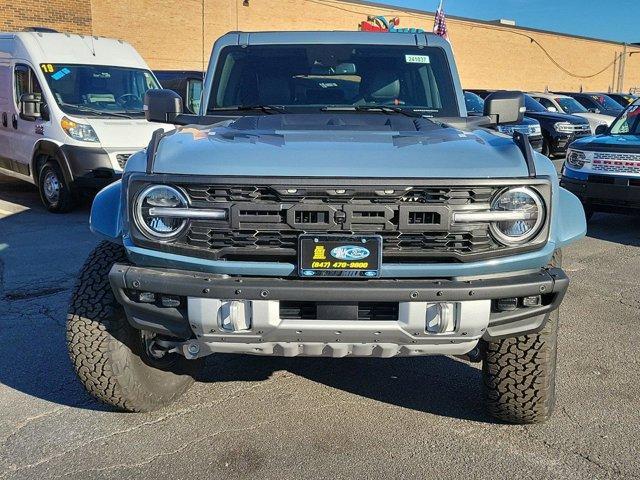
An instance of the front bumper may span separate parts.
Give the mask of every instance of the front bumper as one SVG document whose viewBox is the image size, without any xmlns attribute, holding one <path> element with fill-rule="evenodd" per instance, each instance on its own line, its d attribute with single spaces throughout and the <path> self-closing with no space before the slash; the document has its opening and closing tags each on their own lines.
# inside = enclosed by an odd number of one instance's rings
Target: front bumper
<svg viewBox="0 0 640 480">
<path fill-rule="evenodd" d="M 625 211 L 637 211 L 640 207 L 640 179 L 619 176 L 593 175 L 588 175 L 586 179 L 579 179 L 573 178 L 563 175 L 560 185 L 574 194 L 585 204 L 596 210 L 603 211 L 610 211 L 616 213 L 621 213 Z"/>
<path fill-rule="evenodd" d="M 233 277 L 187 271 L 145 268 L 116 263 L 108 276 L 117 300 L 123 305 L 129 321 L 135 328 L 155 332 L 170 339 L 171 348 L 191 359 L 217 352 L 289 356 L 378 356 L 383 357 L 437 354 L 461 355 L 473 350 L 481 338 L 492 339 L 515 336 L 536 332 L 543 328 L 550 313 L 559 307 L 568 286 L 568 279 L 561 269 L 543 269 L 537 272 L 470 281 L 410 279 L 404 280 L 355 280 L 347 281 Z M 455 328 L 444 333 L 431 333 L 426 330 L 426 310 L 437 303 L 454 304 L 456 318 Z M 220 319 L 221 308 L 231 300 L 244 301 L 248 312 L 246 326 L 240 330 L 226 331 Z M 360 302 L 384 302 L 397 305 L 396 317 L 388 319 L 359 320 L 348 313 L 357 311 Z M 284 317 L 281 307 L 286 302 L 310 302 L 323 307 L 323 314 L 311 319 Z M 519 307 L 512 311 L 496 311 L 493 304 L 495 299 L 534 296 L 541 295 L 541 305 L 533 307 Z M 163 307 L 159 300 L 164 294 L 180 301 L 179 306 Z M 138 302 L 140 292 L 154 293 L 158 301 L 152 303 Z"/>
<path fill-rule="evenodd" d="M 75 188 L 91 190 L 98 190 L 106 186 L 121 177 L 122 172 L 114 170 L 112 159 L 107 151 L 99 147 L 84 147 L 72 145 L 62 145 L 61 148 L 66 164 L 70 181 Z"/>
</svg>

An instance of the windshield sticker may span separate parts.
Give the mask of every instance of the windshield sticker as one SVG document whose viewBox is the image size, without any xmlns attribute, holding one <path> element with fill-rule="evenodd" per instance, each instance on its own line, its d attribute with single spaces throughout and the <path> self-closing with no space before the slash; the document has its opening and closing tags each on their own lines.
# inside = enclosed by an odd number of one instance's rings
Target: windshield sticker
<svg viewBox="0 0 640 480">
<path fill-rule="evenodd" d="M 55 80 L 59 80 L 65 76 L 71 73 L 71 71 L 67 68 L 62 68 L 62 69 L 56 72 L 51 74 L 51 78 Z"/>
<path fill-rule="evenodd" d="M 430 59 L 429 56 L 425 55 L 413 55 L 407 54 L 406 56 L 405 54 L 405 59 L 406 63 L 428 64 L 430 63 Z"/>
</svg>

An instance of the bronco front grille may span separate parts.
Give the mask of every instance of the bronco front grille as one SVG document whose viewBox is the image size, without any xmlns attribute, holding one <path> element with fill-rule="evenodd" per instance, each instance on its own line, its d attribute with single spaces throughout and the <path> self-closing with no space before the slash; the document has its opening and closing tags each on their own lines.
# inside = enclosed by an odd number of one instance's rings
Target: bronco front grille
<svg viewBox="0 0 640 480">
<path fill-rule="evenodd" d="M 383 261 L 398 263 L 429 261 L 464 261 L 467 256 L 491 251 L 500 247 L 490 237 L 488 225 L 451 226 L 451 215 L 454 210 L 489 204 L 497 187 L 430 187 L 364 186 L 356 187 L 276 186 L 182 185 L 194 206 L 229 207 L 229 222 L 225 229 L 217 222 L 193 220 L 186 234 L 176 244 L 192 253 L 230 260 L 262 260 L 269 259 L 296 263 L 298 238 L 302 233 L 374 234 L 383 236 Z"/>
<path fill-rule="evenodd" d="M 299 235 L 303 234 L 378 235 L 383 239 L 382 260 L 387 263 L 424 263 L 472 261 L 541 247 L 541 242 L 520 247 L 506 247 L 493 239 L 488 222 L 456 223 L 452 220 L 455 212 L 474 210 L 487 211 L 497 192 L 515 183 L 535 184 L 545 200 L 549 200 L 550 188 L 548 180 L 493 181 L 479 180 L 470 185 L 459 181 L 402 180 L 397 183 L 358 179 L 317 180 L 275 179 L 244 179 L 231 177 L 214 184 L 197 182 L 171 182 L 186 194 L 191 209 L 224 209 L 227 213 L 226 220 L 190 219 L 184 233 L 171 243 L 152 242 L 141 235 L 134 235 L 134 241 L 143 246 L 188 256 L 217 260 L 297 263 Z"/>
<path fill-rule="evenodd" d="M 592 166 L 592 171 L 615 173 L 640 174 L 640 154 L 630 153 L 604 152 L 595 152 L 593 157 Z"/>
</svg>

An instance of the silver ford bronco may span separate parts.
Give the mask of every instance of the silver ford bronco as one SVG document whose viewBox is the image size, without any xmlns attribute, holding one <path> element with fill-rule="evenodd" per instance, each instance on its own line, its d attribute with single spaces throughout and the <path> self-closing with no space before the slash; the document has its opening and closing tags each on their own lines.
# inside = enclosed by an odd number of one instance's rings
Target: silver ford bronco
<svg viewBox="0 0 640 480">
<path fill-rule="evenodd" d="M 68 314 L 68 349 L 80 380 L 94 397 L 127 411 L 147 411 L 166 405 L 187 390 L 204 357 L 218 352 L 270 356 L 377 357 L 455 355 L 482 362 L 482 385 L 489 413 L 507 422 L 532 423 L 547 420 L 554 406 L 558 311 L 569 282 L 561 267 L 561 249 L 586 234 L 583 208 L 575 196 L 560 187 L 552 161 L 533 151 L 525 134 L 502 135 L 489 127 L 522 120 L 524 100 L 520 92 L 496 92 L 486 99 L 484 115 L 468 117 L 451 47 L 439 37 L 426 33 L 278 32 L 226 34 L 214 44 L 199 115 L 183 114 L 180 96 L 169 90 L 148 91 L 144 108 L 149 121 L 180 125 L 174 131 L 157 130 L 146 149 L 128 158 L 122 179 L 99 192 L 91 211 L 91 229 L 103 239 L 81 271 Z"/>
</svg>

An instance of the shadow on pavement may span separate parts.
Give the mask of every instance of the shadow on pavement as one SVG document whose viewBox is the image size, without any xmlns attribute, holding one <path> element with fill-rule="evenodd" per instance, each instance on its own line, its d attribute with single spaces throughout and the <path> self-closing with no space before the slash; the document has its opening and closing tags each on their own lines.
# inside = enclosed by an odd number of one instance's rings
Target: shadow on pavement
<svg viewBox="0 0 640 480">
<path fill-rule="evenodd" d="M 588 223 L 587 236 L 592 238 L 621 244 L 631 246 L 640 246 L 640 215 L 622 215 L 603 213 L 595 213 Z"/>
<path fill-rule="evenodd" d="M 360 396 L 401 407 L 435 415 L 491 423 L 495 421 L 484 412 L 481 387 L 481 371 L 470 364 L 454 358 L 441 356 L 384 359 L 364 358 L 286 358 L 220 354 L 209 358 L 206 368 L 198 380 L 204 382 L 245 381 L 260 381 L 268 379 L 275 371 L 283 370 L 315 382 Z"/>
</svg>

